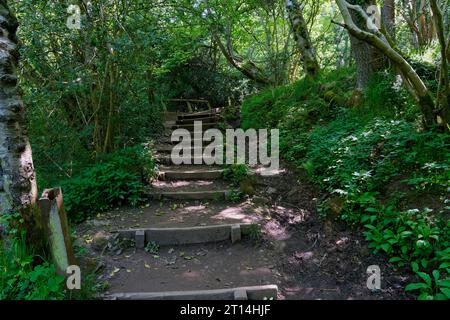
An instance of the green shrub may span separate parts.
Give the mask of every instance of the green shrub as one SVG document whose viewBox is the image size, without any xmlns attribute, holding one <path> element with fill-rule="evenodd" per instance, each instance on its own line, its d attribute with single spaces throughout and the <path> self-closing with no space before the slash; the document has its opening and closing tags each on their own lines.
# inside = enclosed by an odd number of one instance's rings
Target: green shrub
<svg viewBox="0 0 450 320">
<path fill-rule="evenodd" d="M 409 210 L 405 212 L 399 212 L 391 207 L 382 207 L 378 208 L 368 207 L 360 217 L 361 223 L 365 225 L 365 235 L 370 247 L 377 251 L 383 251 L 391 257 L 390 262 L 402 267 L 410 265 L 414 271 L 423 282 L 409 284 L 405 289 L 406 291 L 420 290 L 419 299 L 450 299 L 450 221 L 445 222 L 432 214 L 430 210 Z"/>
<path fill-rule="evenodd" d="M 269 89 L 245 99 L 241 107 L 242 125 L 243 129 L 253 128 L 257 129 L 262 128 L 290 127 L 300 126 L 303 128 L 309 128 L 319 120 L 328 117 L 334 108 L 345 106 L 346 98 L 338 99 L 340 93 L 350 91 L 352 84 L 351 75 L 352 69 L 342 69 L 339 73 L 333 72 L 323 74 L 316 81 L 306 78 L 291 85 Z M 329 99 L 330 93 L 336 98 Z"/>
<path fill-rule="evenodd" d="M 345 77 L 341 78 L 344 84 L 330 84 L 329 80 L 340 76 L 327 75 L 314 83 L 303 82 L 251 97 L 243 105 L 243 122 L 249 127 L 280 128 L 280 150 L 285 159 L 295 166 L 305 169 L 310 179 L 321 186 L 327 193 L 338 195 L 342 202 L 342 210 L 338 216 L 349 225 L 363 228 L 370 247 L 387 254 L 392 262 L 402 267 L 411 267 L 421 282 L 408 285 L 406 290 L 420 290 L 419 299 L 449 299 L 450 243 L 449 223 L 445 213 L 450 209 L 448 195 L 450 188 L 450 135 L 421 130 L 416 121 L 417 109 L 402 90 L 394 86 L 394 77 L 388 74 L 377 74 L 364 92 L 365 101 L 354 109 L 342 108 L 341 104 L 324 104 L 331 99 L 337 99 L 336 92 L 345 100 L 350 91 L 345 89 Z M 434 212 L 424 206 L 417 208 L 417 196 L 426 193 L 441 203 L 436 203 Z M 386 187 L 390 185 L 396 192 L 392 192 Z M 398 188 L 396 183 L 407 187 Z M 342 89 L 338 93 L 336 87 Z"/>
<path fill-rule="evenodd" d="M 243 164 L 234 164 L 226 166 L 223 172 L 223 176 L 226 180 L 231 182 L 235 185 L 239 185 L 241 181 L 248 177 L 249 173 L 249 169 L 247 165 Z"/>
<path fill-rule="evenodd" d="M 62 183 L 65 207 L 71 220 L 78 222 L 100 211 L 104 211 L 116 205 L 131 204 L 135 204 L 140 201 L 144 186 L 144 180 L 154 172 L 155 164 L 148 149 L 140 146 L 124 149 L 108 155 L 101 159 L 93 166 L 84 170 L 81 174 Z"/>
<path fill-rule="evenodd" d="M 411 120 L 413 121 L 419 115 L 419 110 L 415 104 L 413 99 L 402 84 L 401 78 L 397 77 L 393 74 L 385 71 L 373 75 L 370 80 L 364 91 L 364 101 L 362 105 L 356 109 L 360 118 L 370 119 L 381 115 L 393 118 L 401 116 L 404 119 Z"/>
<path fill-rule="evenodd" d="M 35 257 L 32 248 L 25 247 L 24 234 L 21 238 L 12 236 L 8 240 L 0 241 L 0 300 L 60 300 L 65 298 L 65 284 L 64 277 L 56 274 L 55 266 L 46 261 L 38 265 L 34 265 Z"/>
<path fill-rule="evenodd" d="M 387 194 L 386 185 L 397 179 L 404 183 L 421 192 L 445 196 L 450 186 L 450 159 L 449 136 L 432 132 L 420 132 L 412 123 L 402 120 L 397 121 L 380 118 L 374 118 L 366 122 L 346 111 L 327 125 L 315 128 L 309 135 L 305 158 L 298 162 L 304 164 L 312 179 L 330 192 L 338 194 L 344 199 L 344 209 L 340 218 L 352 225 L 364 225 L 369 246 L 377 252 L 381 250 L 391 257 L 391 262 L 403 266 L 416 265 L 421 267 L 414 272 L 422 279 L 428 279 L 423 284 L 409 285 L 407 290 L 420 290 L 419 299 L 438 299 L 449 298 L 448 282 L 442 280 L 449 277 L 449 253 L 445 253 L 450 244 L 450 231 L 448 221 L 440 218 L 439 213 L 425 208 L 404 211 L 394 205 L 397 201 L 394 194 Z M 382 200 L 393 205 L 387 206 L 380 204 Z"/>
<path fill-rule="evenodd" d="M 449 139 L 448 135 L 429 132 L 419 132 L 414 124 L 401 120 L 396 121 L 382 118 L 374 118 L 366 123 L 361 121 L 347 111 L 327 125 L 315 128 L 311 133 L 307 142 L 308 147 L 306 156 L 301 162 L 310 162 L 314 168 L 312 172 L 314 179 L 331 192 L 338 188 L 346 194 L 377 190 L 382 190 L 385 184 L 396 176 L 408 174 L 416 179 L 408 179 L 409 183 L 420 183 L 423 188 L 427 183 L 427 188 L 442 191 L 448 186 L 450 161 Z"/>
</svg>

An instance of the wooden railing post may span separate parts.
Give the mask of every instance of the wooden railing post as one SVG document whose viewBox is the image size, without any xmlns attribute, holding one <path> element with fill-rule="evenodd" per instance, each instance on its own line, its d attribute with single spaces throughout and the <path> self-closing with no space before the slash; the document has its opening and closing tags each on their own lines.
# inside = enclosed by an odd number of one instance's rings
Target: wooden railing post
<svg viewBox="0 0 450 320">
<path fill-rule="evenodd" d="M 49 249 L 58 274 L 65 275 L 68 266 L 77 264 L 74 253 L 70 236 L 67 217 L 64 209 L 62 192 L 61 188 L 55 188 L 53 189 L 45 189 L 39 201 L 39 206 L 44 232 L 48 240 Z"/>
</svg>

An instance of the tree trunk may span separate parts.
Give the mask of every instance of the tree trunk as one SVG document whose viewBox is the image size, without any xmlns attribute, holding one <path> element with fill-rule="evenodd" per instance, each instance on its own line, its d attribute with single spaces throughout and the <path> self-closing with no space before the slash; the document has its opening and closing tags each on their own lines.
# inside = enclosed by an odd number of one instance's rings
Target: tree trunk
<svg viewBox="0 0 450 320">
<path fill-rule="evenodd" d="M 309 76 L 315 77 L 319 73 L 320 69 L 315 50 L 310 38 L 310 36 L 307 24 L 303 16 L 302 7 L 298 4 L 296 0 L 287 0 L 286 4 L 286 8 L 291 26 L 294 36 L 296 42 L 300 52 L 304 71 Z"/>
<path fill-rule="evenodd" d="M 25 210 L 36 203 L 37 189 L 31 149 L 27 135 L 23 104 L 17 78 L 16 71 L 19 56 L 17 44 L 16 32 L 18 25 L 17 21 L 10 11 L 6 0 L 0 0 L 0 82 L 0 214 L 7 214 L 15 210 Z"/>
<path fill-rule="evenodd" d="M 352 5 L 345 0 L 335 0 L 338 6 L 344 19 L 344 27 L 348 30 L 351 35 L 359 40 L 371 45 L 378 49 L 381 52 L 395 65 L 403 76 L 407 83 L 406 84 L 414 92 L 422 111 L 424 126 L 428 128 L 438 123 L 437 122 L 436 112 L 434 102 L 430 92 L 420 77 L 407 61 L 403 57 L 403 56 L 394 49 L 378 30 L 372 32 L 366 31 L 358 27 L 353 20 L 350 11 L 351 10 L 360 14 L 365 15 L 364 10 L 358 6 Z"/>
<path fill-rule="evenodd" d="M 384 26 L 387 32 L 391 38 L 395 40 L 395 0 L 384 0 L 384 4 L 381 11 Z"/>
<path fill-rule="evenodd" d="M 435 0 L 430 0 L 430 5 L 433 13 L 433 17 L 437 35 L 440 45 L 441 59 L 441 63 L 439 77 L 439 85 L 437 95 L 437 109 L 441 112 L 441 117 L 440 121 L 444 122 L 446 125 L 450 124 L 450 81 L 448 76 L 449 72 L 447 57 L 448 58 L 448 54 L 447 50 L 449 49 L 450 39 L 446 39 L 445 29 L 442 11 L 439 3 Z M 450 126 L 448 129 L 450 130 Z"/>
<path fill-rule="evenodd" d="M 224 45 L 217 34 L 213 33 L 213 36 L 219 48 L 226 59 L 229 63 L 244 75 L 248 78 L 258 83 L 266 85 L 271 84 L 272 80 L 265 76 L 262 70 L 253 62 L 249 60 L 246 60 L 241 57 L 234 54 L 231 48 L 231 43 L 230 36 L 227 31 L 227 47 Z"/>
<path fill-rule="evenodd" d="M 352 53 L 356 63 L 357 75 L 357 87 L 361 90 L 367 85 L 371 75 L 378 71 L 382 70 L 385 66 L 385 60 L 382 54 L 375 48 L 364 41 L 362 41 L 350 33 L 350 38 Z M 350 13 L 355 24 L 360 28 L 365 28 L 367 22 L 355 10 Z M 362 7 L 365 11 L 369 5 L 373 4 L 372 0 L 364 0 Z M 357 0 L 352 0 L 348 2 L 354 4 Z"/>
</svg>

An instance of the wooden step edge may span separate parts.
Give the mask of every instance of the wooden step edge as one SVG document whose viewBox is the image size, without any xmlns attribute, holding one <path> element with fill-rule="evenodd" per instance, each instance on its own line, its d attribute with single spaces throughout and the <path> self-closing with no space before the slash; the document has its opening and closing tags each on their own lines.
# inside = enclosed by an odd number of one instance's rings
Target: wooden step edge
<svg viewBox="0 0 450 320">
<path fill-rule="evenodd" d="M 222 178 L 224 170 L 222 169 L 218 169 L 216 170 L 206 170 L 192 171 L 164 170 L 159 172 L 158 177 L 161 180 L 214 180 Z"/>
<path fill-rule="evenodd" d="M 181 291 L 149 292 L 119 293 L 114 293 L 103 296 L 104 300 L 276 300 L 278 293 L 278 285 L 261 285 L 259 286 L 251 286 L 221 289 L 205 290 Z"/>
<path fill-rule="evenodd" d="M 134 240 L 137 249 L 144 249 L 149 242 L 154 242 L 162 246 L 177 246 L 217 242 L 228 241 L 235 243 L 248 236 L 255 230 L 259 230 L 259 225 L 255 223 L 237 223 L 235 224 L 227 224 L 202 226 L 171 228 L 148 228 L 121 230 L 117 231 L 120 238 Z"/>
<path fill-rule="evenodd" d="M 203 190 L 201 191 L 173 191 L 151 192 L 149 195 L 150 198 L 154 200 L 170 199 L 179 200 L 227 200 L 230 196 L 233 191 L 237 193 L 237 190 Z"/>
</svg>

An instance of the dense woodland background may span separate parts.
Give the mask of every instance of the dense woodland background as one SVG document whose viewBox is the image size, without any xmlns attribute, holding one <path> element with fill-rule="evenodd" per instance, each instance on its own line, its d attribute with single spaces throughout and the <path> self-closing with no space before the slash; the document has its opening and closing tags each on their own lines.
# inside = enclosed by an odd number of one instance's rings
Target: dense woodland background
<svg viewBox="0 0 450 320">
<path fill-rule="evenodd" d="M 242 128 L 279 128 L 281 132 L 281 155 L 289 165 L 306 171 L 310 180 L 316 183 L 329 195 L 321 204 L 321 214 L 333 216 L 364 232 L 371 248 L 388 255 L 392 263 L 417 276 L 417 282 L 408 288 L 424 299 L 450 299 L 449 195 L 450 167 L 449 129 L 450 117 L 450 2 L 446 0 L 350 0 L 346 1 L 220 0 L 167 0 L 161 1 L 125 0 L 71 1 L 59 0 L 7 1 L 20 24 L 18 31 L 21 59 L 18 71 L 39 190 L 62 185 L 67 212 L 73 224 L 116 205 L 139 203 L 145 177 L 156 170 L 151 155 L 151 141 L 157 138 L 162 129 L 162 115 L 173 98 L 207 99 L 215 107 L 225 107 L 231 120 L 239 114 Z M 59 289 L 63 280 L 51 276 L 54 271 L 49 263 L 35 267 L 29 251 L 18 253 L 17 249 L 2 252 L 6 272 L 0 276 L 0 298 L 69 298 Z M 381 11 L 379 28 L 367 29 L 367 18 L 351 5 L 359 5 L 363 14 L 370 5 L 378 5 Z M 81 29 L 69 29 L 66 24 L 69 4 L 77 4 L 81 9 Z M 10 256 L 28 259 L 23 266 Z M 35 285 L 46 283 L 50 276 L 53 286 Z"/>
</svg>

